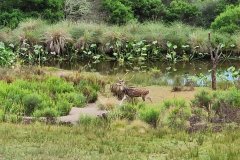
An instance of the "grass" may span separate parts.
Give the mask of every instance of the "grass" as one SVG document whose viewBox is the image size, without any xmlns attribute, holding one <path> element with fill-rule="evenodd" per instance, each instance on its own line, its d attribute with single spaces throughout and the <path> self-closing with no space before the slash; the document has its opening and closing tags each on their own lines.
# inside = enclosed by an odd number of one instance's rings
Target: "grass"
<svg viewBox="0 0 240 160">
<path fill-rule="evenodd" d="M 240 143 L 240 137 L 239 130 L 231 130 L 220 133 L 212 133 L 210 132 L 194 134 L 188 134 L 184 132 L 165 132 L 158 130 L 148 129 L 148 132 L 142 133 L 137 132 L 133 127 L 123 128 L 123 130 L 117 130 L 113 128 L 96 127 L 86 128 L 79 126 L 72 127 L 58 126 L 48 126 L 39 124 L 27 125 L 29 126 L 4 123 L 0 125 L 0 158 L 6 160 L 37 159 L 49 159 L 53 160 L 64 159 L 92 159 L 90 160 L 99 159 L 182 159 L 200 159 L 223 160 L 227 159 L 236 160 L 240 157 L 240 151 L 239 147 Z"/>
<path fill-rule="evenodd" d="M 150 41 L 158 41 L 159 46 L 166 49 L 166 42 L 169 41 L 177 45 L 180 49 L 182 45 L 189 44 L 192 51 L 196 50 L 196 46 L 198 46 L 198 52 L 204 53 L 208 51 L 207 47 L 208 41 L 208 34 L 211 30 L 194 27 L 177 22 L 167 25 L 160 22 L 151 22 L 139 24 L 140 23 L 130 23 L 123 26 L 117 26 L 113 25 L 89 23 L 83 22 L 73 23 L 69 21 L 62 21 L 55 24 L 48 24 L 44 21 L 40 19 L 29 19 L 20 23 L 19 27 L 12 31 L 5 29 L 0 30 L 4 33 L 0 36 L 0 41 L 6 42 L 10 42 L 15 44 L 19 44 L 21 39 L 27 39 L 32 44 L 41 43 L 45 41 L 48 41 L 50 36 L 57 35 L 64 37 L 65 43 L 69 42 L 77 44 L 82 43 L 86 45 L 85 43 L 91 44 L 92 43 L 98 44 L 98 43 L 102 44 L 103 48 L 108 43 L 115 43 L 116 40 L 125 41 L 140 41 L 145 40 Z M 234 50 L 239 52 L 239 35 L 231 36 L 227 34 L 219 33 L 215 32 L 212 34 L 213 38 L 212 39 L 215 44 L 220 42 L 226 44 L 226 48 L 231 48 L 232 43 L 236 46 Z"/>
</svg>

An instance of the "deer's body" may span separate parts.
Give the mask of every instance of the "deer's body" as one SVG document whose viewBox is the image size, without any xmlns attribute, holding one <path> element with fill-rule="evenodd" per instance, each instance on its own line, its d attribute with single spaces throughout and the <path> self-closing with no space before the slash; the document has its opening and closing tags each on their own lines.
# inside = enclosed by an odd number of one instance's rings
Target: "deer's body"
<svg viewBox="0 0 240 160">
<path fill-rule="evenodd" d="M 150 91 L 146 90 L 135 88 L 124 87 L 123 89 L 123 93 L 129 97 L 131 98 L 140 97 L 141 97 L 144 102 L 146 97 L 149 93 L 149 92 Z"/>
</svg>

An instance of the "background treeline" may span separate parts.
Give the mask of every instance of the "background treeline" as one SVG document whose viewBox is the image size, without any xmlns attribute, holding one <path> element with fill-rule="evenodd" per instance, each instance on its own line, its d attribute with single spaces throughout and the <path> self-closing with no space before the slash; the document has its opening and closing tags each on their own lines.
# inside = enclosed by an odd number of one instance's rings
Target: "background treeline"
<svg viewBox="0 0 240 160">
<path fill-rule="evenodd" d="M 91 20 L 93 12 L 97 12 L 104 13 L 104 21 L 113 24 L 118 24 L 120 25 L 128 23 L 130 21 L 137 21 L 141 22 L 150 21 L 162 21 L 166 23 L 170 23 L 175 21 L 179 21 L 190 25 L 199 26 L 206 28 L 220 29 L 222 31 L 232 33 L 239 30 L 240 22 L 239 0 L 172 0 L 174 1 L 166 0 L 80 0 L 82 1 L 76 0 L 2 0 L 0 4 L 0 26 L 6 26 L 10 28 L 15 28 L 18 26 L 19 22 L 26 18 L 32 17 L 37 18 L 42 18 L 50 22 L 55 22 L 63 19 L 80 20 L 82 16 L 84 16 Z M 100 9 L 96 9 L 97 6 Z"/>
</svg>

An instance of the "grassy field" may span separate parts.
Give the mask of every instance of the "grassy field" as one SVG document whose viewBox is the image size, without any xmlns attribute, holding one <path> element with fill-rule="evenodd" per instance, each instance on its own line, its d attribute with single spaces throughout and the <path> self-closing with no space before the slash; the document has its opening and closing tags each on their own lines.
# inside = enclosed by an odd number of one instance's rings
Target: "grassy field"
<svg viewBox="0 0 240 160">
<path fill-rule="evenodd" d="M 240 143 L 240 137 L 239 130 L 230 130 L 219 133 L 204 133 L 190 134 L 183 132 L 177 132 L 155 129 L 148 128 L 145 132 L 139 132 L 128 126 L 130 125 L 119 127 L 106 127 L 107 125 L 97 127 L 77 126 L 73 127 L 61 126 L 50 126 L 39 124 L 34 124 L 29 126 L 4 123 L 0 125 L 0 159 L 9 160 L 20 159 L 69 159 L 116 159 L 192 159 L 231 160 L 238 159 L 240 155 L 240 151 L 239 147 Z"/>
</svg>

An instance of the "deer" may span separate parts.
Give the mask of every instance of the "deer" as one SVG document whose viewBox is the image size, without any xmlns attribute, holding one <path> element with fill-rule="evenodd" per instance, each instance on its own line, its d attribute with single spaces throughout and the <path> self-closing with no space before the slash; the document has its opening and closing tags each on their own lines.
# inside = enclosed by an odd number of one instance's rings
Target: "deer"
<svg viewBox="0 0 240 160">
<path fill-rule="evenodd" d="M 118 99 L 121 100 L 120 105 L 121 106 L 124 100 L 128 97 L 129 97 L 133 100 L 134 99 L 132 98 L 141 97 L 144 102 L 147 99 L 152 102 L 151 98 L 146 96 L 149 94 L 149 90 L 142 89 L 134 87 L 130 87 L 126 86 L 126 82 L 122 79 L 121 80 L 118 76 L 118 82 L 110 86 L 112 87 L 110 88 L 112 93 L 116 96 L 117 96 Z"/>
</svg>

